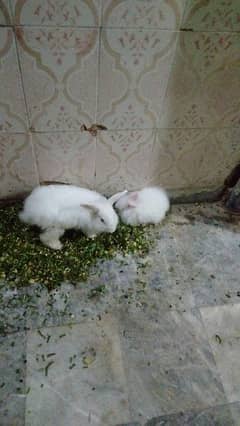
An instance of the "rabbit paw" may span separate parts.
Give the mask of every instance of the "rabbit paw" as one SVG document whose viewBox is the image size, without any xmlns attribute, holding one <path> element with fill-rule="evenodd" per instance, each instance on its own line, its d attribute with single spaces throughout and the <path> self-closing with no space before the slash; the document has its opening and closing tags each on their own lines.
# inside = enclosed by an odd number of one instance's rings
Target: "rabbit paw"
<svg viewBox="0 0 240 426">
<path fill-rule="evenodd" d="M 47 245 L 49 245 L 47 246 L 55 250 L 60 250 L 62 249 L 62 245 L 60 241 L 49 241 Z"/>
<path fill-rule="evenodd" d="M 88 235 L 88 238 L 91 239 L 95 239 L 96 238 L 96 234 L 92 235 Z"/>
<path fill-rule="evenodd" d="M 56 250 L 60 250 L 62 249 L 62 245 L 60 241 L 53 240 L 44 241 L 44 239 L 40 238 L 40 239 L 44 245 L 52 249 Z"/>
<path fill-rule="evenodd" d="M 51 228 L 46 230 L 40 234 L 40 239 L 42 243 L 46 246 L 55 250 L 61 250 L 62 246 L 62 245 L 59 239 L 59 238 L 62 234 L 63 236 L 64 230 L 55 228 Z"/>
</svg>

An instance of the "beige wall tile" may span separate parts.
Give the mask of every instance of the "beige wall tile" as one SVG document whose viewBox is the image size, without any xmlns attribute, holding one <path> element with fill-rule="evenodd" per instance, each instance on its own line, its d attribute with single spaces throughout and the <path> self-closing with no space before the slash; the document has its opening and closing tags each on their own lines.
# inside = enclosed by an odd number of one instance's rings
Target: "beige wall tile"
<svg viewBox="0 0 240 426">
<path fill-rule="evenodd" d="M 240 51 L 239 47 L 240 43 L 240 33 L 189 32 L 183 32 L 180 36 L 169 81 L 166 97 L 164 101 L 159 127 L 164 128 L 175 127 L 184 128 L 223 127 L 240 126 L 240 102 L 239 98 L 240 88 Z"/>
<path fill-rule="evenodd" d="M 165 93 L 174 53 L 177 33 L 167 31 L 147 30 L 141 31 L 132 29 L 120 30 L 114 30 L 108 29 L 103 31 L 100 58 L 99 96 L 97 120 L 107 126 L 109 130 L 116 129 L 140 129 L 155 128 L 158 122 L 163 100 Z"/>
<path fill-rule="evenodd" d="M 0 0 L 0 25 L 8 25 L 11 23 L 11 19 L 10 8 L 9 1 L 7 0 Z"/>
<path fill-rule="evenodd" d="M 75 184 L 82 186 L 93 187 L 94 185 L 95 162 L 96 152 L 96 143 L 95 138 L 88 134 L 82 133 L 75 133 L 58 132 L 54 133 L 33 134 L 33 139 L 34 147 L 36 154 L 37 163 L 39 172 L 40 182 L 47 181 L 51 181 Z"/>
<path fill-rule="evenodd" d="M 99 19 L 100 13 L 100 0 L 56 0 L 52 1 L 44 0 L 11 0 L 14 13 L 14 20 L 15 24 L 45 26 L 68 26 L 72 27 L 77 26 L 82 26 L 86 27 L 99 25 L 100 21 Z"/>
<path fill-rule="evenodd" d="M 229 0 L 225 1 L 213 0 L 208 1 L 204 0 L 188 0 L 184 17 L 183 27 L 190 28 L 194 30 L 213 31 L 240 31 L 240 2 L 237 0 Z"/>
<path fill-rule="evenodd" d="M 23 78 L 32 129 L 37 131 L 66 130 L 79 130 L 82 123 L 90 124 L 95 120 L 96 106 L 97 48 L 98 32 L 93 29 L 53 28 L 17 28 L 17 35 L 20 52 L 20 57 L 23 74 Z"/>
<path fill-rule="evenodd" d="M 0 132 L 26 132 L 27 126 L 27 119 L 24 100 L 23 92 L 17 58 L 16 48 L 14 34 L 11 28 L 0 28 L 0 82 L 1 80 L 0 89 Z"/>
<path fill-rule="evenodd" d="M 152 177 L 150 183 L 161 185 L 169 189 L 204 190 L 213 190 L 221 187 L 223 181 L 240 159 L 240 129 L 161 129 L 157 131 L 157 136 L 153 147 L 153 151 L 150 164 Z"/>
<path fill-rule="evenodd" d="M 175 0 L 177 1 L 166 0 L 103 0 L 103 26 L 108 27 L 119 27 L 123 28 L 127 27 L 136 28 L 147 28 L 170 29 L 178 29 L 180 25 L 185 3 L 185 0 Z"/>
<path fill-rule="evenodd" d="M 149 184 L 160 184 L 170 189 L 192 191 L 206 189 L 215 189 L 221 185 L 225 177 L 240 159 L 239 151 L 240 107 L 240 32 L 240 4 L 234 0 L 229 0 L 220 5 L 217 0 L 207 2 L 203 0 L 58 0 L 51 2 L 47 0 L 0 0 L 0 25 L 11 25 L 10 3 L 15 25 L 17 47 L 12 27 L 0 28 L 0 131 L 6 139 L 5 133 L 22 133 L 25 141 L 29 125 L 25 103 L 26 99 L 28 113 L 41 180 L 56 180 L 94 187 L 109 194 L 124 187 L 134 189 Z M 98 142 L 88 134 L 79 132 L 83 123 L 88 126 L 96 122 L 106 125 L 109 131 L 99 133 Z M 8 155 L 4 149 L 2 170 L 6 168 Z M 194 31 L 174 31 L 181 28 L 194 29 Z M 21 190 L 22 183 L 12 190 Z M 4 180 L 2 188 L 9 188 Z M 103 30 L 98 29 L 102 22 Z"/>
<path fill-rule="evenodd" d="M 19 193 L 31 190 L 32 188 L 38 184 L 38 180 L 30 136 L 26 134 L 5 134 L 1 133 L 0 138 L 0 198 L 11 197 Z"/>
<path fill-rule="evenodd" d="M 96 186 L 97 190 L 101 191 L 107 195 L 110 195 L 117 191 L 135 189 L 145 186 L 149 178 L 150 159 L 155 135 L 153 130 L 137 131 L 128 131 L 102 132 L 99 136 L 97 142 L 96 178 Z"/>
</svg>

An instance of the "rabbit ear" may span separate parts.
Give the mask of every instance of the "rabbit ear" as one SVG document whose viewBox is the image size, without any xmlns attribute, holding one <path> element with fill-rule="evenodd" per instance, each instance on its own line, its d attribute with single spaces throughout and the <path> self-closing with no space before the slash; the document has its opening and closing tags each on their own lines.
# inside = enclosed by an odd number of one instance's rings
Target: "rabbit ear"
<svg viewBox="0 0 240 426">
<path fill-rule="evenodd" d="M 92 213 L 97 214 L 99 213 L 99 208 L 97 206 L 90 204 L 81 204 L 81 207 L 83 207 L 91 211 Z"/>
<path fill-rule="evenodd" d="M 129 191 L 125 190 L 124 191 L 117 193 L 110 197 L 108 200 L 111 204 L 112 205 L 117 202 L 120 198 L 128 192 Z"/>
<path fill-rule="evenodd" d="M 132 192 L 129 197 L 128 200 L 128 206 L 131 207 L 135 207 L 137 204 L 138 196 L 138 192 Z"/>
</svg>

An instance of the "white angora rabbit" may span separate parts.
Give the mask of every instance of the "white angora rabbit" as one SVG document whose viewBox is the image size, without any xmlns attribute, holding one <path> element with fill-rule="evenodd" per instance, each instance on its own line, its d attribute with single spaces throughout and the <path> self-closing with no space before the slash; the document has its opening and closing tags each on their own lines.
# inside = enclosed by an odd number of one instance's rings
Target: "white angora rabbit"
<svg viewBox="0 0 240 426">
<path fill-rule="evenodd" d="M 168 197 L 166 193 L 163 189 L 156 187 L 150 187 L 134 192 L 129 192 L 124 195 L 117 201 L 115 206 L 118 211 L 120 216 L 123 223 L 131 225 L 150 224 L 156 224 L 161 222 L 164 218 L 166 214 L 170 207 L 170 203 Z"/>
<path fill-rule="evenodd" d="M 59 239 L 67 229 L 79 229 L 88 237 L 93 238 L 98 234 L 103 232 L 114 233 L 118 224 L 118 217 L 113 208 L 113 203 L 117 201 L 122 194 L 126 193 L 126 191 L 116 194 L 109 199 L 94 191 L 72 185 L 58 184 L 56 185 L 40 186 L 34 189 L 30 195 L 25 200 L 23 211 L 19 214 L 19 218 L 25 223 L 39 226 L 43 231 L 40 235 L 40 240 L 47 246 L 53 249 L 61 249 L 62 245 Z"/>
</svg>

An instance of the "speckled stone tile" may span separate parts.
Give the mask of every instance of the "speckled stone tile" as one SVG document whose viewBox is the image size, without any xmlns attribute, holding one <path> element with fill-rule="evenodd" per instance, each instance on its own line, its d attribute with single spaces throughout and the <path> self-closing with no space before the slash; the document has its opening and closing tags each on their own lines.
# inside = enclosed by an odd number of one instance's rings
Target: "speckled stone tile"
<svg viewBox="0 0 240 426">
<path fill-rule="evenodd" d="M 196 306 L 214 305 L 227 303 L 240 302 L 239 267 L 240 243 L 240 238 L 239 227 L 235 229 L 226 222 L 221 221 L 221 217 L 216 219 L 203 215 L 203 217 L 196 218 L 192 224 L 182 226 L 175 229 L 175 242 L 180 253 L 182 265 L 185 272 L 185 278 L 191 285 L 194 299 Z"/>
<path fill-rule="evenodd" d="M 1 426 L 24 426 L 26 389 L 25 384 L 26 354 L 25 349 L 25 333 L 17 333 L 19 334 L 14 334 L 4 337 L 0 337 L 0 422 Z"/>
<path fill-rule="evenodd" d="M 106 316 L 100 321 L 87 321 L 81 324 L 71 326 L 47 328 L 28 333 L 27 350 L 27 385 L 30 389 L 26 402 L 26 426 L 36 426 L 48 425 L 71 426 L 92 424 L 97 425 L 112 425 L 116 423 L 123 423 L 130 420 L 129 407 L 126 391 L 126 379 L 122 361 L 117 321 L 111 316 Z"/>
<path fill-rule="evenodd" d="M 238 294 L 239 235 L 240 223 L 225 213 L 215 205 L 195 206 L 173 206 L 166 223 L 151 229 L 154 236 L 154 244 L 148 255 L 142 259 L 131 255 L 124 257 L 118 256 L 110 261 L 99 262 L 91 271 L 87 282 L 77 284 L 63 283 L 50 293 L 40 283 L 20 289 L 1 283 L 0 288 L 0 332 L 1 336 L 0 361 L 2 372 L 0 383 L 1 400 L 5 402 L 0 411 L 0 424 L 4 426 L 39 426 L 56 424 L 60 426 L 83 426 L 90 424 L 105 426 L 127 425 L 131 426 L 168 425 L 240 425 L 240 412 L 239 349 L 238 344 L 240 303 L 232 306 L 232 301 L 240 301 Z M 27 367 L 27 380 L 25 385 L 25 335 L 21 330 L 27 330 L 28 336 Z M 26 398 L 26 423 L 23 418 Z M 182 424 L 180 411 L 184 412 Z M 227 402 L 235 402 L 227 407 Z"/>
<path fill-rule="evenodd" d="M 127 423 L 115 425 L 113 426 L 141 426 L 139 422 L 129 422 L 131 423 Z"/>
<path fill-rule="evenodd" d="M 132 423 L 119 424 L 115 426 L 141 426 L 140 423 L 136 422 L 130 422 Z"/>
<path fill-rule="evenodd" d="M 221 304 L 240 300 L 240 288 L 238 284 L 238 257 L 240 241 L 239 224 L 234 224 L 213 206 L 184 206 L 173 208 L 165 223 L 150 230 L 153 237 L 153 246 L 148 255 L 142 259 L 131 255 L 124 257 L 119 255 L 110 261 L 98 262 L 95 268 L 91 270 L 88 280 L 74 286 L 70 283 L 60 283 L 58 288 L 49 292 L 40 284 L 18 289 L 4 283 L 0 283 L 0 335 L 30 328 L 45 326 L 62 325 L 74 322 L 81 322 L 86 317 L 95 317 L 106 312 L 112 312 L 126 306 L 133 312 L 142 311 L 147 312 L 150 316 L 162 314 L 170 310 L 186 311 L 198 306 Z M 102 287 L 103 291 L 97 291 Z"/>
<path fill-rule="evenodd" d="M 213 352 L 216 363 L 221 377 L 225 392 L 229 402 L 233 402 L 240 401 L 240 332 L 240 304 L 234 304 L 232 305 L 218 306 L 214 307 L 202 308 L 201 313 L 206 329 Z"/>
<path fill-rule="evenodd" d="M 232 415 L 234 421 L 234 425 L 236 426 L 240 426 L 240 402 L 236 403 L 234 403 L 229 405 Z"/>
<path fill-rule="evenodd" d="M 231 411 L 231 404 L 225 405 L 208 408 L 200 411 L 182 412 L 176 414 L 157 417 L 152 419 L 147 422 L 145 426 L 208 426 L 235 426 L 236 424 L 232 416 Z"/>
<path fill-rule="evenodd" d="M 181 267 L 175 248 L 175 244 L 170 231 L 166 228 L 160 229 L 156 237 L 153 248 L 149 254 L 143 259 L 130 255 L 125 257 L 119 256 L 112 260 L 101 262 L 92 270 L 87 282 L 80 283 L 74 286 L 68 283 L 62 284 L 50 293 L 38 286 L 31 289 L 32 301 L 32 309 L 27 311 L 27 327 L 34 328 L 45 325 L 59 325 L 82 321 L 86 316 L 95 317 L 106 312 L 114 312 L 123 307 L 127 307 L 133 311 L 144 311 L 152 315 L 158 315 L 159 311 L 166 312 L 172 309 L 183 311 L 193 308 L 194 304 L 191 287 L 182 274 Z M 102 287 L 103 291 L 97 292 Z"/>
<path fill-rule="evenodd" d="M 211 351 L 202 323 L 197 311 L 185 313 L 169 312 L 162 316 L 159 311 L 159 319 L 148 319 L 147 315 L 142 312 L 137 314 L 128 313 L 124 311 L 120 320 L 120 329 L 124 363 L 126 372 L 128 391 L 132 417 L 143 421 L 162 414 L 172 413 L 176 411 L 176 407 L 180 410 L 202 409 L 208 406 L 226 403 L 223 387 Z"/>
<path fill-rule="evenodd" d="M 74 322 L 81 322 L 86 316 L 95 317 L 106 312 L 112 312 L 126 306 L 133 311 L 144 311 L 152 315 L 158 316 L 159 311 L 164 312 L 173 309 L 184 311 L 194 307 L 194 301 L 191 286 L 185 278 L 171 227 L 171 220 L 163 225 L 151 230 L 153 241 L 153 246 L 149 254 L 142 259 L 136 256 L 130 255 L 124 257 L 120 255 L 111 260 L 98 262 L 95 268 L 91 270 L 87 282 L 81 282 L 74 286 L 70 283 L 61 283 L 58 288 L 48 292 L 46 288 L 40 284 L 34 284 L 27 287 L 18 289 L 2 284 L 0 288 L 0 304 L 1 334 L 44 326 L 62 325 Z"/>
</svg>

